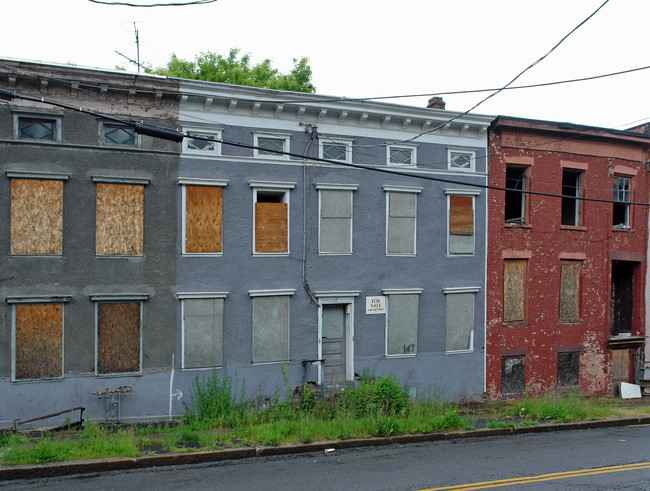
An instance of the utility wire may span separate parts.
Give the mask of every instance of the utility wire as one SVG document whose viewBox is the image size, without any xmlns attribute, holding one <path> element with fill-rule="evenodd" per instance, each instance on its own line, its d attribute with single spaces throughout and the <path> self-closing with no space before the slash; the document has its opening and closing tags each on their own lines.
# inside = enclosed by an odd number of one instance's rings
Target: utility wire
<svg viewBox="0 0 650 491">
<path fill-rule="evenodd" d="M 218 0 L 198 0 L 186 2 L 161 3 L 147 4 L 136 4 L 125 2 L 121 2 L 94 0 L 87 0 L 92 3 L 113 6 L 143 7 L 156 7 L 179 6 L 200 5 L 204 4 L 208 4 L 216 2 Z"/>
</svg>

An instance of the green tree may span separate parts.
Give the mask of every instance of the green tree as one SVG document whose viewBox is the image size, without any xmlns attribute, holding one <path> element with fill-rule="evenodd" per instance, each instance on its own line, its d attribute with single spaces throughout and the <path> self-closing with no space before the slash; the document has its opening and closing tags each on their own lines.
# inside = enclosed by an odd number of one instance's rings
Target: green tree
<svg viewBox="0 0 650 491">
<path fill-rule="evenodd" d="M 248 86 L 263 87 L 273 89 L 313 93 L 315 88 L 311 81 L 312 71 L 307 58 L 293 59 L 293 69 L 287 74 L 280 73 L 278 69 L 273 68 L 271 60 L 266 59 L 256 65 L 251 65 L 250 54 L 245 54 L 239 58 L 240 49 L 232 48 L 227 57 L 211 51 L 202 52 L 195 56 L 194 61 L 184 60 L 173 54 L 165 67 L 161 67 L 151 70 L 151 73 L 173 77 L 209 81 Z"/>
</svg>

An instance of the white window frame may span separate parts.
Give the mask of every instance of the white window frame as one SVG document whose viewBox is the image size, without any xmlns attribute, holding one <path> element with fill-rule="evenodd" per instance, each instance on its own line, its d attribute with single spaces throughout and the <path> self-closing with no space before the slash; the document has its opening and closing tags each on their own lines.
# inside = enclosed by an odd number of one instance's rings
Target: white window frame
<svg viewBox="0 0 650 491">
<path fill-rule="evenodd" d="M 318 255 L 353 255 L 353 239 L 354 205 L 354 193 L 358 188 L 358 184 L 345 184 L 323 183 L 317 183 L 315 186 L 319 193 L 318 210 L 319 221 L 318 230 Z M 322 231 L 321 222 L 322 218 L 321 207 L 322 192 L 323 190 L 346 191 L 350 191 L 350 204 L 351 208 L 350 227 L 350 237 L 349 250 L 345 252 L 327 252 L 321 250 L 321 229 Z"/>
<path fill-rule="evenodd" d="M 188 136 L 183 139 L 182 146 L 182 151 L 184 154 L 199 155 L 206 157 L 220 156 L 222 151 L 222 145 L 220 141 L 212 142 L 214 147 L 210 150 L 201 150 L 189 148 L 189 141 L 194 137 L 203 137 L 218 140 L 222 139 L 222 129 L 212 130 L 197 128 L 184 128 L 183 131 L 190 136 Z"/>
<path fill-rule="evenodd" d="M 177 299 L 181 301 L 181 366 L 182 370 L 192 371 L 201 370 L 211 370 L 214 368 L 220 368 L 223 366 L 211 367 L 195 367 L 185 368 L 185 361 L 185 300 L 192 300 L 196 299 L 200 300 L 207 299 L 226 299 L 229 292 L 180 292 L 176 294 Z M 225 349 L 222 345 L 223 355 L 224 366 L 225 364 Z M 222 331 L 224 326 L 222 325 Z"/>
<path fill-rule="evenodd" d="M 64 378 L 65 374 L 65 304 L 71 300 L 71 295 L 46 295 L 44 296 L 8 296 L 5 301 L 12 306 L 11 331 L 11 382 L 19 383 L 50 380 L 60 380 Z M 53 377 L 34 379 L 16 379 L 16 304 L 30 305 L 37 304 L 62 304 L 62 322 L 61 327 L 62 331 L 61 376 Z"/>
<path fill-rule="evenodd" d="M 446 219 L 447 241 L 446 239 L 447 247 L 447 255 L 455 257 L 458 256 L 463 256 L 467 257 L 476 255 L 476 197 L 482 193 L 476 190 L 452 189 L 445 189 L 446 201 Z M 473 251 L 470 253 L 455 253 L 450 251 L 450 196 L 467 196 L 472 197 L 473 225 L 473 232 L 472 236 L 473 240 Z"/>
<path fill-rule="evenodd" d="M 187 257 L 223 257 L 223 202 L 222 205 L 222 252 L 206 253 L 190 253 L 186 252 L 186 185 L 201 186 L 212 186 L 225 188 L 228 184 L 229 181 L 225 179 L 214 179 L 192 178 L 179 177 L 177 182 L 181 187 L 182 221 L 181 234 L 182 234 L 181 251 L 182 256 Z"/>
<path fill-rule="evenodd" d="M 413 257 L 417 256 L 417 200 L 417 196 L 415 202 L 415 219 L 413 241 L 413 253 L 390 253 L 388 250 L 389 226 L 390 193 L 406 193 L 421 194 L 423 187 L 400 186 L 390 185 L 384 185 L 383 188 L 385 195 L 386 204 L 385 209 L 385 248 L 386 256 L 399 257 Z"/>
<path fill-rule="evenodd" d="M 62 116 L 64 115 L 57 113 L 23 111 L 22 111 L 13 111 L 13 138 L 16 140 L 43 143 L 47 144 L 60 143 L 62 140 Z M 54 134 L 52 140 L 44 139 L 20 138 L 20 119 L 24 119 L 34 119 L 53 120 L 55 124 L 54 127 Z"/>
<path fill-rule="evenodd" d="M 254 157 L 264 159 L 289 160 L 290 156 L 286 153 L 290 152 L 290 135 L 281 133 L 254 133 Z M 268 154 L 260 153 L 260 148 L 259 139 L 264 139 L 283 140 L 283 153 L 281 154 L 270 153 Z"/>
<path fill-rule="evenodd" d="M 409 168 L 413 168 L 417 167 L 417 145 L 401 144 L 397 144 L 393 145 L 386 145 L 386 161 L 387 165 L 392 167 Z M 391 149 L 396 149 L 411 150 L 411 164 L 404 164 L 391 161 Z"/>
<path fill-rule="evenodd" d="M 288 359 L 279 361 L 257 362 L 253 361 L 253 354 L 254 348 L 252 340 L 253 334 L 253 329 L 255 321 L 254 316 L 254 309 L 251 303 L 251 363 L 256 366 L 259 365 L 264 365 L 279 364 L 289 362 L 291 358 L 291 303 L 289 299 L 288 307 L 287 332 L 287 347 Z M 294 296 L 296 289 L 272 289 L 270 290 L 248 290 L 249 298 L 253 299 L 256 297 L 267 297 L 271 296 L 275 297 L 286 296 Z"/>
<path fill-rule="evenodd" d="M 352 140 L 347 139 L 331 138 L 323 138 L 319 140 L 319 158 L 324 159 L 331 160 L 334 162 L 341 162 L 348 163 L 352 162 Z M 324 145 L 328 144 L 345 146 L 345 159 L 339 160 L 330 159 L 324 155 Z"/>
<path fill-rule="evenodd" d="M 390 295 L 421 295 L 423 291 L 423 288 L 398 288 L 396 289 L 382 289 L 383 295 L 388 297 L 386 304 L 387 304 L 387 310 L 385 316 L 385 323 L 384 356 L 387 358 L 412 358 L 417 356 L 417 340 L 419 333 L 420 320 L 419 315 L 420 303 L 418 297 L 418 321 L 416 327 L 416 344 L 415 351 L 411 353 L 393 354 L 388 354 L 388 336 L 389 330 L 388 319 L 389 321 L 388 309 L 390 309 Z"/>
<path fill-rule="evenodd" d="M 625 216 L 625 222 L 621 224 L 612 224 L 613 229 L 617 229 L 630 230 L 632 227 L 631 207 L 632 187 L 634 176 L 616 173 L 613 177 L 613 183 L 620 179 L 628 180 L 628 187 L 627 191 L 623 191 L 624 197 L 627 193 L 628 200 L 619 200 L 620 191 L 615 187 L 613 201 L 624 206 Z"/>
<path fill-rule="evenodd" d="M 463 172 L 475 172 L 476 168 L 476 151 L 468 149 L 452 147 L 447 149 L 448 160 L 448 170 Z M 452 160 L 453 154 L 465 154 L 469 155 L 470 159 L 470 164 L 469 168 L 454 167 L 452 164 Z"/>
<path fill-rule="evenodd" d="M 143 306 L 145 301 L 149 299 L 149 294 L 96 294 L 89 297 L 95 304 L 94 353 L 94 376 L 98 378 L 132 376 L 141 376 L 143 373 L 143 345 L 144 311 Z M 139 370 L 134 372 L 102 373 L 98 373 L 98 305 L 101 303 L 133 303 L 137 301 L 140 305 L 140 351 Z"/>
<path fill-rule="evenodd" d="M 475 330 L 474 327 L 476 327 L 476 293 L 480 292 L 480 287 L 451 287 L 449 288 L 444 288 L 443 292 L 445 295 L 445 318 L 447 314 L 446 299 L 447 295 L 472 293 L 474 295 L 473 310 L 473 320 L 474 324 L 470 333 L 470 349 L 454 350 L 448 351 L 447 349 L 446 342 L 447 326 L 445 321 L 445 354 L 450 355 L 457 354 L 474 353 Z"/>
<path fill-rule="evenodd" d="M 253 197 L 252 211 L 253 215 L 252 226 L 252 246 L 253 256 L 287 256 L 290 254 L 291 246 L 290 240 L 291 236 L 291 222 L 290 191 L 295 188 L 296 182 L 262 181 L 255 181 L 251 180 L 249 184 L 253 191 Z M 256 228 L 255 205 L 257 202 L 257 196 L 259 191 L 264 192 L 283 194 L 282 202 L 287 204 L 287 252 L 257 252 L 255 249 L 256 240 L 255 233 Z"/>
</svg>

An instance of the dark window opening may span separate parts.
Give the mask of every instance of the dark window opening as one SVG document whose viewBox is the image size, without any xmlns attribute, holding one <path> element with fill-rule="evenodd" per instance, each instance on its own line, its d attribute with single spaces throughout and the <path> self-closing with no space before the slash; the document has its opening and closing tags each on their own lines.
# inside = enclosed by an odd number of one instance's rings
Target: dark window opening
<svg viewBox="0 0 650 491">
<path fill-rule="evenodd" d="M 618 228 L 629 228 L 630 224 L 629 220 L 630 198 L 630 178 L 619 177 L 615 177 L 614 182 L 613 227 Z"/>
<path fill-rule="evenodd" d="M 562 225 L 576 226 L 580 226 L 580 202 L 577 198 L 581 197 L 581 172 L 567 169 L 564 169 L 562 177 L 562 214 L 561 221 Z"/>
<path fill-rule="evenodd" d="M 631 333 L 632 329 L 633 307 L 633 279 L 634 263 L 627 261 L 612 261 L 611 310 L 610 308 L 611 326 L 611 335 L 616 336 L 622 333 Z"/>
<path fill-rule="evenodd" d="M 285 193 L 283 192 L 278 193 L 274 192 L 267 192 L 257 191 L 257 197 L 256 201 L 260 203 L 284 203 L 284 197 Z"/>
<path fill-rule="evenodd" d="M 579 368 L 580 352 L 558 352 L 557 371 L 557 387 L 573 387 L 579 385 Z"/>
<path fill-rule="evenodd" d="M 526 167 L 507 166 L 506 170 L 505 195 L 505 219 L 506 223 L 525 223 L 525 196 L 526 184 Z"/>
<path fill-rule="evenodd" d="M 525 373 L 524 356 L 511 356 L 502 358 L 501 389 L 501 394 L 515 394 L 524 392 L 525 388 Z"/>
</svg>

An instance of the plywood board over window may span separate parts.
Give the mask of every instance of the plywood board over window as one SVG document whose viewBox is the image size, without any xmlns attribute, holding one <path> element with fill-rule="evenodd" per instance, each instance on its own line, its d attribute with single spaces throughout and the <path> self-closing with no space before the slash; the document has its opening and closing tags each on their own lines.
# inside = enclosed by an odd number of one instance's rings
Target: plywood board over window
<svg viewBox="0 0 650 491">
<path fill-rule="evenodd" d="M 11 254 L 62 254 L 63 185 L 63 180 L 45 179 L 22 179 L 12 178 L 11 183 Z"/>
<path fill-rule="evenodd" d="M 504 322 L 517 321 L 523 321 L 525 318 L 525 285 L 526 263 L 525 259 L 515 261 L 506 261 L 504 264 L 504 309 L 503 318 Z"/>
<path fill-rule="evenodd" d="M 97 373 L 102 374 L 140 372 L 141 328 L 141 302 L 102 302 L 97 304 Z"/>
<path fill-rule="evenodd" d="M 579 319 L 580 268 L 580 263 L 576 262 L 572 263 L 563 263 L 561 266 L 561 280 L 559 306 L 559 320 L 567 322 L 571 321 L 575 321 Z"/>
<path fill-rule="evenodd" d="M 186 225 L 186 234 L 185 253 L 222 253 L 222 212 L 223 190 L 220 186 L 201 186 L 189 185 L 185 187 Z"/>
<path fill-rule="evenodd" d="M 284 253 L 288 252 L 288 203 L 266 202 L 259 201 L 255 203 L 255 252 L 262 253 Z"/>
<path fill-rule="evenodd" d="M 470 236 L 474 234 L 473 196 L 449 196 L 450 204 L 450 213 L 449 218 L 450 234 L 457 235 Z"/>
<path fill-rule="evenodd" d="M 144 185 L 108 183 L 98 182 L 97 187 L 96 253 L 100 255 L 143 255 L 143 227 Z"/>
<path fill-rule="evenodd" d="M 14 376 L 15 380 L 54 378 L 63 376 L 63 304 L 23 304 L 15 306 L 15 341 Z"/>
</svg>

